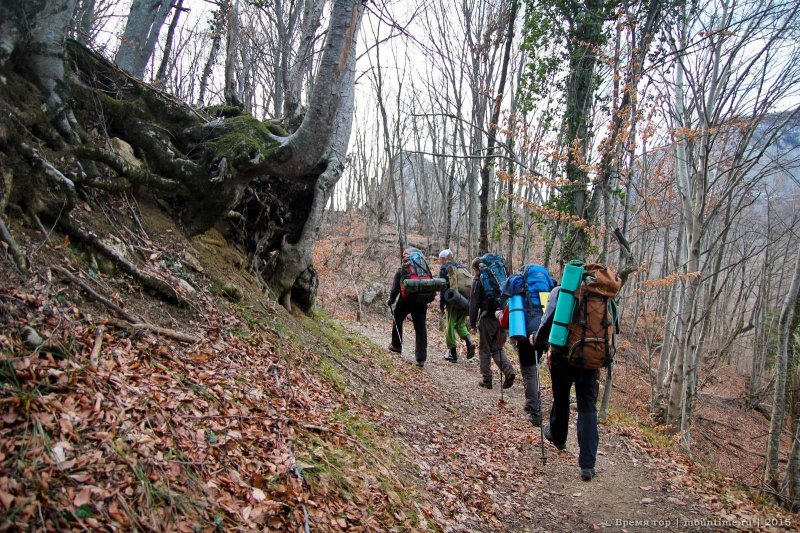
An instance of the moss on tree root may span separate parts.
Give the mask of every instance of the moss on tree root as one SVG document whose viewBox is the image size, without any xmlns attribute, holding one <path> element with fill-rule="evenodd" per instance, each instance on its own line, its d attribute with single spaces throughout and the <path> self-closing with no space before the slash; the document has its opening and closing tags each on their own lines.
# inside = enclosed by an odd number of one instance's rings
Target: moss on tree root
<svg viewBox="0 0 800 533">
<path fill-rule="evenodd" d="M 231 164 L 238 168 L 247 169 L 257 161 L 264 160 L 274 153 L 281 143 L 276 137 L 284 131 L 277 125 L 268 121 L 260 121 L 247 113 L 226 120 L 217 128 L 211 130 L 219 130 L 222 134 L 202 143 L 202 148 L 208 151 L 207 158 L 208 162 L 215 162 L 225 158 Z"/>
</svg>

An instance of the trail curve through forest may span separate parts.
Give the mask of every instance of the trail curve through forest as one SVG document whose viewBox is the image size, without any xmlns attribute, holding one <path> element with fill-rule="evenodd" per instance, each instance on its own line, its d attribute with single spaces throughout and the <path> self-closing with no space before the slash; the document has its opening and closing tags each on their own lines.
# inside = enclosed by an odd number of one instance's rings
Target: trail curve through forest
<svg viewBox="0 0 800 533">
<path fill-rule="evenodd" d="M 596 530 L 623 531 L 669 530 L 679 531 L 716 529 L 696 524 L 712 516 L 688 493 L 683 493 L 659 472 L 660 465 L 634 440 L 629 440 L 619 428 L 601 426 L 596 479 L 584 483 L 579 476 L 574 408 L 566 451 L 559 451 L 545 440 L 546 464 L 541 464 L 540 432 L 522 417 L 523 391 L 520 382 L 504 392 L 503 402 L 495 368 L 495 386 L 491 391 L 480 388 L 477 362 L 467 362 L 462 354 L 456 364 L 439 359 L 444 350 L 438 331 L 429 331 L 431 342 L 427 363 L 422 371 L 413 367 L 413 355 L 407 346 L 403 355 L 391 354 L 398 364 L 408 368 L 406 388 L 384 388 L 376 399 L 391 421 L 391 430 L 408 445 L 407 454 L 418 468 L 415 474 L 453 515 L 448 531 L 577 531 Z M 384 351 L 389 342 L 389 331 L 383 321 L 344 323 L 349 331 L 367 337 Z M 543 413 L 548 414 L 552 400 L 544 364 Z M 517 358 L 512 348 L 509 356 L 513 362 Z"/>
</svg>

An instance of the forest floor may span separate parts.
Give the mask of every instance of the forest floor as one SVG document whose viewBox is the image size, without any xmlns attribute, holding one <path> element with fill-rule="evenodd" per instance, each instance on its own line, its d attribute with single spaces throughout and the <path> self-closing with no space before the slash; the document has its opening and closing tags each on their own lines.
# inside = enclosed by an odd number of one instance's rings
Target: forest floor
<svg viewBox="0 0 800 533">
<path fill-rule="evenodd" d="M 601 425 L 596 479 L 586 483 L 579 478 L 574 409 L 566 451 L 559 451 L 545 440 L 546 463 L 541 462 L 541 432 L 522 417 L 523 393 L 520 381 L 501 395 L 497 367 L 495 371 L 495 387 L 490 391 L 477 386 L 480 379 L 477 363 L 465 360 L 463 353 L 455 364 L 439 359 L 445 350 L 439 334 L 431 332 L 432 343 L 424 370 L 415 369 L 409 348 L 402 356 L 391 354 L 408 367 L 403 389 L 384 388 L 377 401 L 384 406 L 387 423 L 395 435 L 405 442 L 427 490 L 452 511 L 455 519 L 448 529 L 454 531 L 583 531 L 609 528 L 614 531 L 674 530 L 750 529 L 771 519 L 790 527 L 792 518 L 776 517 L 774 508 L 767 513 L 709 480 L 702 480 L 696 466 L 685 457 L 653 446 L 622 416 L 612 413 L 606 425 Z M 373 341 L 377 350 L 386 350 L 392 323 L 374 316 L 369 322 L 348 322 L 344 327 Z M 547 369 L 543 364 L 543 414 L 549 413 L 551 399 Z"/>
</svg>

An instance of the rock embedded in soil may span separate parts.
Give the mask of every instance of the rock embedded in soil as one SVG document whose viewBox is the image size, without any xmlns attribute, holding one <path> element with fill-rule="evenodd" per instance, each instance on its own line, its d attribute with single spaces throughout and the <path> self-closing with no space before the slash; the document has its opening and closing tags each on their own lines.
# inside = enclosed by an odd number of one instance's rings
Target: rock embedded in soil
<svg viewBox="0 0 800 533">
<path fill-rule="evenodd" d="M 383 285 L 379 283 L 372 283 L 363 289 L 361 299 L 363 304 L 368 306 L 372 304 L 385 294 L 385 289 Z"/>
<path fill-rule="evenodd" d="M 228 299 L 234 302 L 238 302 L 242 300 L 243 296 L 242 290 L 236 285 L 232 283 L 228 282 L 223 285 L 222 290 L 223 295 Z"/>
<path fill-rule="evenodd" d="M 38 333 L 38 332 L 29 326 L 25 326 L 22 330 L 22 339 L 25 345 L 31 348 L 36 348 L 43 344 L 44 340 Z"/>
</svg>

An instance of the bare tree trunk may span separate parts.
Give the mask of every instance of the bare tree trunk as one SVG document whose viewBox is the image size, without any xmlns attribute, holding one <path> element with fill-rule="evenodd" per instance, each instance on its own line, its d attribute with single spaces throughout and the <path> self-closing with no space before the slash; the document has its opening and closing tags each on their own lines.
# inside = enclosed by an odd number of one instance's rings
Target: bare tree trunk
<svg viewBox="0 0 800 533">
<path fill-rule="evenodd" d="M 462 8 L 466 30 L 467 44 L 471 58 L 471 69 L 469 73 L 469 82 L 471 94 L 471 120 L 472 124 L 469 147 L 469 155 L 483 153 L 483 135 L 480 128 L 473 125 L 484 124 L 486 109 L 486 101 L 481 73 L 481 57 L 485 52 L 483 44 L 476 41 L 473 31 L 477 31 L 478 40 L 483 30 L 484 12 L 475 12 L 475 6 L 463 1 Z M 471 159 L 468 164 L 467 211 L 466 217 L 467 233 L 467 256 L 472 257 L 479 252 L 478 241 L 479 229 L 479 197 L 481 193 L 479 186 L 481 178 L 479 160 Z"/>
<path fill-rule="evenodd" d="M 673 346 L 679 334 L 679 326 L 676 319 L 679 317 L 678 302 L 680 287 L 677 283 L 673 283 L 670 287 L 664 327 L 664 339 L 662 344 L 660 361 L 658 372 L 658 379 L 659 396 L 664 396 L 669 384 L 668 376 L 671 374 Z M 676 250 L 676 267 L 679 263 L 680 259 L 683 254 L 683 233 L 682 228 L 679 228 Z M 667 245 L 667 240 L 665 236 L 665 249 Z"/>
<path fill-rule="evenodd" d="M 172 0 L 133 0 L 119 47 L 115 56 L 115 63 L 136 78 L 142 79 L 148 62 L 152 56 L 161 28 L 166 20 L 172 4 Z"/>
<path fill-rule="evenodd" d="M 508 181 L 508 185 L 506 197 L 506 213 L 508 229 L 508 245 L 506 257 L 510 272 L 514 270 L 513 261 L 515 250 L 515 240 L 518 227 L 516 214 L 514 209 L 515 199 L 516 166 L 510 162 L 507 167 Z M 517 96 L 521 83 L 522 74 L 525 68 L 524 62 L 518 67 L 515 85 L 515 90 L 512 94 L 509 118 L 509 133 L 507 137 L 507 144 L 509 149 L 513 151 L 518 133 L 518 124 L 520 121 L 518 117 L 518 100 Z M 523 256 L 521 259 L 523 265 L 527 262 L 527 257 Z M 519 195 L 521 197 L 521 189 L 518 189 Z"/>
<path fill-rule="evenodd" d="M 756 300 L 756 307 L 754 311 L 754 322 L 756 326 L 756 331 L 753 346 L 753 350 L 749 388 L 750 405 L 755 406 L 760 402 L 759 393 L 763 376 L 764 368 L 766 363 L 765 358 L 766 351 L 764 347 L 767 341 L 769 329 L 768 330 L 767 309 L 769 300 L 770 278 L 769 272 L 772 264 L 771 250 L 768 246 L 764 252 L 764 258 L 761 269 Z M 767 220 L 766 231 L 768 236 L 772 231 L 772 209 L 767 205 Z"/>
<path fill-rule="evenodd" d="M 240 38 L 240 52 L 239 54 L 242 67 L 242 71 L 239 76 L 238 89 L 238 93 L 242 100 L 242 104 L 244 112 L 252 115 L 254 107 L 253 100 L 254 85 L 253 80 L 254 75 L 253 70 L 253 66 L 251 62 L 252 56 L 252 44 L 249 40 L 245 42 Z"/>
<path fill-rule="evenodd" d="M 272 61 L 273 67 L 273 80 L 274 86 L 273 95 L 273 116 L 280 116 L 284 107 L 284 98 L 288 72 L 289 56 L 291 52 L 291 42 L 294 30 L 295 14 L 298 12 L 290 2 L 289 7 L 289 19 L 285 21 L 285 0 L 276 0 L 274 4 L 274 22 L 277 33 L 277 43 L 273 52 L 275 56 Z"/>
<path fill-rule="evenodd" d="M 309 108 L 299 128 L 277 148 L 274 159 L 269 160 L 270 172 L 285 176 L 300 177 L 314 168 L 322 158 L 326 150 L 334 125 L 334 120 L 340 103 L 342 87 L 346 84 L 346 75 L 349 71 L 348 57 L 357 39 L 356 31 L 360 26 L 363 7 L 359 0 L 334 0 L 326 41 L 325 50 L 320 61 L 313 92 L 310 96 Z"/>
<path fill-rule="evenodd" d="M 701 231 L 699 217 L 692 216 L 692 223 L 687 229 L 687 246 L 688 260 L 686 272 L 697 276 L 685 281 L 683 312 L 681 316 L 681 333 L 677 347 L 678 351 L 673 372 L 673 379 L 670 392 L 670 399 L 667 422 L 671 424 L 673 431 L 682 431 L 684 444 L 688 445 L 690 441 L 690 425 L 692 404 L 694 397 L 694 383 L 697 370 L 697 362 L 694 347 L 695 317 L 698 306 L 698 297 L 700 286 L 700 277 Z"/>
<path fill-rule="evenodd" d="M 510 8 L 505 44 L 499 83 L 493 104 L 493 108 L 487 135 L 487 141 L 486 158 L 480 172 L 481 181 L 480 200 L 480 218 L 479 253 L 485 253 L 489 251 L 488 235 L 489 231 L 489 201 L 491 185 L 494 177 L 494 154 L 496 142 L 496 136 L 499 125 L 501 106 L 506 83 L 516 20 L 518 5 L 518 0 L 512 0 Z"/>
<path fill-rule="evenodd" d="M 175 7 L 175 12 L 167 32 L 163 55 L 155 79 L 163 85 L 168 75 L 168 69 L 170 62 L 170 56 L 173 46 L 174 36 L 178 23 L 181 14 L 184 10 L 182 6 L 183 4 L 183 0 L 177 0 Z"/>
<path fill-rule="evenodd" d="M 343 63 L 338 65 L 342 79 L 338 81 L 339 93 L 331 138 L 324 156 L 326 168 L 316 181 L 311 210 L 303 228 L 301 236 L 297 243 L 292 244 L 284 240 L 272 271 L 268 285 L 285 308 L 291 309 L 293 290 L 299 284 L 310 283 L 314 285 L 312 291 L 306 286 L 295 292 L 294 298 L 316 294 L 316 279 L 311 260 L 312 246 L 319 232 L 327 202 L 344 169 L 346 154 L 351 132 L 354 107 L 355 56 L 357 36 L 364 8 L 359 0 L 337 0 L 328 33 L 338 31 L 347 41 L 340 47 L 343 51 L 339 58 Z M 298 302 L 305 311 L 310 310 L 314 303 L 313 299 Z M 316 87 L 324 86 L 329 91 L 331 85 L 320 79 Z M 336 46 L 335 40 L 331 38 L 331 46 Z"/>
<path fill-rule="evenodd" d="M 311 62 L 315 32 L 319 28 L 324 0 L 305 0 L 304 5 L 300 39 L 298 50 L 294 61 L 289 69 L 288 77 L 285 87 L 284 105 L 283 109 L 285 117 L 291 117 L 298 113 L 300 107 L 303 77 Z"/>
<path fill-rule="evenodd" d="M 444 247 L 450 247 L 452 238 L 451 234 L 452 228 L 453 203 L 455 192 L 455 160 L 453 160 L 447 173 L 447 178 L 444 219 L 445 228 Z"/>
<path fill-rule="evenodd" d="M 515 169 L 513 164 L 509 164 L 507 169 L 508 179 L 508 183 L 506 203 L 506 213 L 508 232 L 508 244 L 506 256 L 507 266 L 510 272 L 514 270 L 515 237 L 516 229 L 513 195 L 514 196 Z M 513 136 L 509 141 L 509 145 L 513 147 Z M 525 264 L 525 257 L 521 261 Z"/>
<path fill-rule="evenodd" d="M 797 508 L 800 503 L 800 368 L 795 367 L 792 373 L 791 386 L 791 407 L 790 411 L 792 419 L 792 435 L 794 436 L 789 459 L 789 463 L 785 474 L 780 497 L 786 507 L 793 510 Z M 794 318 L 793 322 L 797 322 L 798 318 L 798 310 L 795 308 Z M 790 326 L 790 331 L 793 331 Z"/>
<path fill-rule="evenodd" d="M 214 20 L 212 24 L 212 43 L 208 58 L 205 64 L 201 77 L 199 90 L 198 103 L 203 106 L 206 102 L 205 97 L 210 76 L 218 55 L 221 45 L 221 41 L 227 18 L 228 3 L 224 0 L 220 5 L 219 10 L 214 13 Z"/>
<path fill-rule="evenodd" d="M 671 431 L 675 433 L 683 429 L 688 367 L 692 363 L 686 360 L 689 352 L 687 348 L 690 342 L 692 314 L 696 304 L 694 300 L 696 285 L 688 278 L 681 281 L 683 287 L 682 309 L 680 315 L 680 333 L 676 340 L 676 355 L 672 370 L 666 416 L 666 421 L 671 427 Z M 698 195 L 690 176 L 690 169 L 688 140 L 680 137 L 675 144 L 675 175 L 676 187 L 680 195 L 682 213 L 680 230 L 684 235 L 684 244 L 686 256 L 683 273 L 687 274 L 698 271 L 699 265 L 700 227 L 695 203 Z M 685 74 L 683 66 L 679 63 L 676 67 L 676 83 L 673 90 L 677 119 L 682 125 L 687 121 L 683 95 Z M 680 29 L 681 43 L 686 40 L 687 31 L 684 12 Z"/>
<path fill-rule="evenodd" d="M 765 486 L 774 490 L 779 491 L 779 461 L 780 439 L 783 429 L 786 412 L 786 389 L 790 334 L 789 327 L 793 320 L 794 311 L 800 291 L 800 248 L 796 255 L 792 280 L 781 309 L 779 324 L 779 335 L 778 352 L 776 358 L 776 373 L 772 412 L 770 423 L 766 454 L 767 456 L 763 481 Z"/>
<path fill-rule="evenodd" d="M 236 0 L 228 11 L 227 24 L 224 89 L 224 97 L 226 105 L 238 107 L 242 107 L 242 96 L 239 91 L 239 84 L 238 77 L 241 73 L 237 63 L 237 57 L 239 54 L 240 38 L 239 1 Z"/>
<path fill-rule="evenodd" d="M 95 10 L 96 6 L 96 0 L 78 0 L 73 17 L 73 29 L 72 33 L 77 41 L 83 44 L 91 44 L 93 29 L 95 22 L 96 14 Z"/>
<path fill-rule="evenodd" d="M 407 244 L 404 234 L 404 217 L 405 191 L 401 183 L 399 189 L 395 180 L 395 176 L 398 172 L 396 167 L 399 160 L 402 167 L 399 149 L 396 153 L 392 143 L 392 134 L 387 110 L 383 94 L 383 75 L 380 65 L 380 46 L 376 50 L 376 59 L 378 66 L 374 67 L 373 74 L 374 81 L 383 137 L 384 153 L 386 160 L 386 177 L 391 195 L 395 220 L 396 235 L 398 243 L 398 256 Z"/>
</svg>

